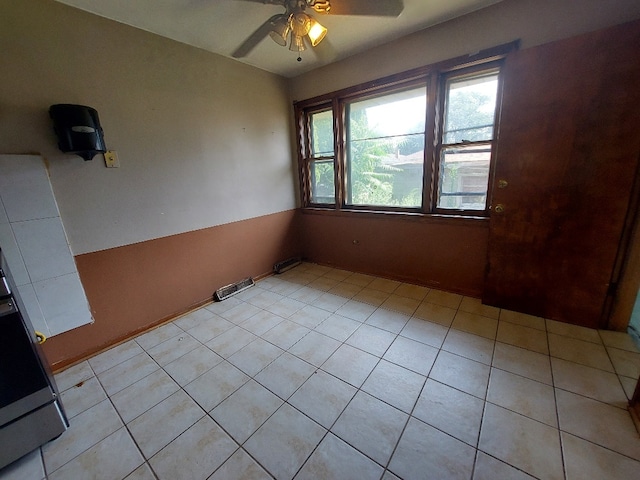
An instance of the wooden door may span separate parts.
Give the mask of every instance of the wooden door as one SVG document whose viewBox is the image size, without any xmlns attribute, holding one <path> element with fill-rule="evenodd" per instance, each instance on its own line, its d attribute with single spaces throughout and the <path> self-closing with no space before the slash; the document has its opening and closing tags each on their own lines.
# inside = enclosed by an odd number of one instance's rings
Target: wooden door
<svg viewBox="0 0 640 480">
<path fill-rule="evenodd" d="M 604 309 L 628 209 L 640 151 L 640 21 L 516 52 L 507 59 L 504 72 L 504 89 L 491 210 L 488 262 L 483 301 L 488 304 L 590 327 L 605 327 Z"/>
</svg>

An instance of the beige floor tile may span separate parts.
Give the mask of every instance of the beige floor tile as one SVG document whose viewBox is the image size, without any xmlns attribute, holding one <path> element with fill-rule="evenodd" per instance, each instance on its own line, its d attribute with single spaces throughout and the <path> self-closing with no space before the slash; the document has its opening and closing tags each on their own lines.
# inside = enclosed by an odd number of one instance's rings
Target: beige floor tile
<svg viewBox="0 0 640 480">
<path fill-rule="evenodd" d="M 576 339 L 598 344 L 603 344 L 597 330 L 584 327 L 563 322 L 560 322 L 547 319 L 546 321 L 547 331 L 554 334 L 571 337 Z"/>
<path fill-rule="evenodd" d="M 160 369 L 120 391 L 110 397 L 113 404 L 125 423 L 128 423 L 152 407 L 156 405 L 174 393 L 179 390 L 179 386 L 164 370 Z"/>
<path fill-rule="evenodd" d="M 346 344 L 342 344 L 335 352 L 322 366 L 323 370 L 337 377 L 358 388 L 362 385 L 365 380 L 374 368 L 380 359 L 370 354 Z"/>
<path fill-rule="evenodd" d="M 217 313 L 222 317 L 231 322 L 237 325 L 243 322 L 252 316 L 260 312 L 261 309 L 253 305 L 243 302 L 225 311 Z M 246 294 L 252 290 L 250 289 L 238 295 L 239 299 L 242 294 Z"/>
<path fill-rule="evenodd" d="M 459 480 L 465 480 L 471 477 L 474 461 L 475 449 L 412 417 L 405 430 L 389 465 L 389 469 L 400 477 L 405 479 L 418 478 L 424 478 L 427 471 L 430 478 Z"/>
<path fill-rule="evenodd" d="M 562 432 L 562 440 L 567 480 L 581 480 L 589 478 L 598 478 L 610 480 L 628 480 L 637 477 L 640 470 L 640 462 L 634 460 L 569 434 Z"/>
<path fill-rule="evenodd" d="M 337 349 L 341 344 L 336 340 L 311 330 L 305 337 L 304 337 L 289 349 L 290 353 L 317 367 L 323 364 Z"/>
<path fill-rule="evenodd" d="M 316 367 L 286 352 L 279 357 L 261 371 L 255 378 L 257 381 L 283 399 L 286 400 L 316 371 Z"/>
<path fill-rule="evenodd" d="M 53 472 L 83 452 L 121 428 L 123 424 L 109 400 L 104 401 L 92 407 L 75 417 L 68 430 L 56 439 L 44 445 L 42 449 L 46 472 Z"/>
<path fill-rule="evenodd" d="M 480 398 L 485 399 L 487 388 L 490 370 L 489 366 L 444 351 L 440 351 L 431 371 L 429 377 L 440 382 Z"/>
<path fill-rule="evenodd" d="M 549 351 L 546 332 L 536 329 L 515 324 L 508 322 L 499 322 L 497 334 L 497 341 L 523 348 L 547 355 L 549 354 Z"/>
<path fill-rule="evenodd" d="M 326 292 L 340 283 L 340 281 L 324 277 L 320 277 L 311 281 L 308 286 L 314 289 Z"/>
<path fill-rule="evenodd" d="M 223 312 L 230 310 L 235 307 L 243 303 L 241 300 L 235 297 L 228 297 L 221 301 L 216 301 L 203 307 L 214 313 L 219 315 Z"/>
<path fill-rule="evenodd" d="M 496 342 L 493 360 L 493 366 L 546 384 L 552 385 L 552 379 L 550 359 L 548 356 L 533 351 L 499 342 Z"/>
<path fill-rule="evenodd" d="M 440 348 L 448 332 L 448 328 L 436 323 L 416 318 L 411 318 L 404 327 L 400 333 L 403 336 L 437 348 Z"/>
<path fill-rule="evenodd" d="M 548 333 L 550 354 L 553 357 L 559 358 L 606 371 L 614 372 L 611 362 L 604 346 L 595 344 L 572 338 Z"/>
<path fill-rule="evenodd" d="M 311 305 L 307 305 L 290 317 L 289 320 L 293 321 L 310 329 L 314 328 L 331 315 L 333 314 L 326 310 L 321 309 Z"/>
<path fill-rule="evenodd" d="M 234 324 L 215 314 L 201 321 L 198 324 L 187 330 L 187 333 L 202 343 L 206 343 L 217 336 L 234 327 Z"/>
<path fill-rule="evenodd" d="M 480 436 L 479 449 L 535 477 L 546 480 L 563 480 L 564 476 L 559 436 L 558 430 L 549 426 L 487 402 Z"/>
<path fill-rule="evenodd" d="M 492 367 L 487 396 L 487 401 L 508 409 L 556 428 L 558 428 L 554 390 L 552 386 L 501 370 Z"/>
<path fill-rule="evenodd" d="M 147 459 L 154 455 L 205 415 L 204 411 L 186 394 L 181 389 L 139 416 L 128 424 L 128 428 L 136 442 Z"/>
<path fill-rule="evenodd" d="M 160 365 L 164 367 L 173 361 L 188 353 L 202 344 L 187 333 L 184 332 L 148 350 L 148 354 Z"/>
<path fill-rule="evenodd" d="M 383 468 L 329 432 L 296 476 L 296 480 L 338 479 L 347 480 L 378 480 L 383 472 Z"/>
<path fill-rule="evenodd" d="M 415 417 L 435 427 L 472 446 L 477 446 L 484 406 L 484 402 L 478 398 L 443 384 L 432 379 L 428 379 L 412 414 Z"/>
<path fill-rule="evenodd" d="M 558 388 L 585 396 L 622 408 L 626 408 L 627 404 L 627 399 L 617 375 L 597 369 L 555 358 L 551 358 L 554 378 L 554 385 Z"/>
<path fill-rule="evenodd" d="M 353 273 L 342 281 L 346 283 L 351 283 L 363 287 L 363 288 L 370 284 L 375 278 L 375 277 L 369 275 L 358 273 Z"/>
<path fill-rule="evenodd" d="M 425 298 L 425 301 L 431 303 L 455 309 L 457 309 L 462 301 L 462 295 L 456 294 L 435 289 L 431 289 Z"/>
<path fill-rule="evenodd" d="M 628 333 L 624 332 L 618 332 L 612 331 L 600 330 L 599 333 L 605 346 L 612 347 L 637 353 L 640 352 L 640 348 L 635 343 L 632 338 Z"/>
<path fill-rule="evenodd" d="M 343 381 L 325 372 L 319 370 L 310 377 L 294 394 L 287 402 L 292 405 L 305 414 L 326 428 L 330 428 L 356 393 L 357 389 Z"/>
<path fill-rule="evenodd" d="M 209 413 L 216 423 L 224 428 L 238 444 L 242 444 L 279 408 L 284 401 L 253 380 L 250 380 L 241 387 Z"/>
<path fill-rule="evenodd" d="M 459 310 L 465 312 L 476 314 L 491 318 L 498 319 L 500 314 L 500 310 L 499 308 L 483 304 L 481 300 L 477 298 L 465 296 L 460 303 Z"/>
<path fill-rule="evenodd" d="M 350 300 L 339 308 L 336 313 L 342 316 L 361 322 L 363 322 L 375 311 L 376 307 L 365 303 L 354 300 Z"/>
<path fill-rule="evenodd" d="M 350 299 L 329 293 L 325 293 L 317 298 L 313 303 L 314 306 L 328 311 L 334 313 Z"/>
<path fill-rule="evenodd" d="M 164 368 L 166 372 L 170 374 L 175 381 L 182 386 L 186 385 L 224 360 L 222 358 L 204 345 L 199 345 L 188 353 L 168 364 Z"/>
<path fill-rule="evenodd" d="M 238 447 L 225 432 L 209 418 L 205 416 L 156 454 L 150 461 L 151 466 L 161 480 L 196 479 L 206 479 L 210 475 L 232 455 Z"/>
<path fill-rule="evenodd" d="M 236 326 L 217 336 L 205 344 L 213 351 L 224 358 L 228 358 L 236 352 L 253 341 L 258 337 L 248 331 Z"/>
<path fill-rule="evenodd" d="M 246 300 L 246 302 L 259 308 L 264 309 L 275 303 L 285 297 L 282 295 L 269 290 L 264 290 L 259 293 Z"/>
<path fill-rule="evenodd" d="M 216 314 L 203 307 L 192 311 L 176 319 L 172 323 L 174 324 L 183 330 L 188 330 L 198 325 L 202 322 L 214 316 Z"/>
<path fill-rule="evenodd" d="M 380 308 L 398 312 L 407 315 L 411 316 L 415 312 L 417 308 L 420 304 L 420 300 L 417 300 L 412 298 L 400 296 L 394 293 L 389 296 L 380 306 Z"/>
<path fill-rule="evenodd" d="M 429 291 L 429 288 L 417 285 L 405 283 L 402 283 L 393 293 L 400 296 L 411 298 L 416 300 L 421 301 L 425 298 Z"/>
<path fill-rule="evenodd" d="M 366 324 L 362 324 L 346 341 L 345 343 L 377 356 L 382 357 L 396 337 L 397 335 L 387 331 Z"/>
<path fill-rule="evenodd" d="M 407 421 L 408 415 L 393 407 L 363 392 L 359 391 L 349 404 L 331 429 L 333 433 L 381 465 L 386 465 L 401 435 Z"/>
<path fill-rule="evenodd" d="M 329 293 L 343 297 L 349 299 L 353 298 L 357 294 L 363 289 L 363 287 L 350 283 L 342 282 L 327 291 Z"/>
<path fill-rule="evenodd" d="M 368 288 L 378 290 L 390 294 L 394 292 L 401 284 L 400 282 L 393 280 L 386 279 L 377 277 L 368 285 Z"/>
<path fill-rule="evenodd" d="M 438 349 L 416 341 L 398 335 L 383 357 L 383 358 L 388 361 L 399 365 L 422 375 L 427 376 L 431 369 L 438 353 Z"/>
<path fill-rule="evenodd" d="M 310 332 L 310 329 L 295 322 L 288 320 L 284 320 L 262 335 L 261 338 L 285 350 L 289 348 Z"/>
<path fill-rule="evenodd" d="M 23 457 L 0 469 L 0 479 L 5 480 L 42 480 L 46 478 L 42 457 L 40 449 L 36 449 Z"/>
<path fill-rule="evenodd" d="M 288 318 L 306 305 L 304 303 L 294 299 L 285 297 L 277 302 L 265 308 L 270 312 L 285 318 Z"/>
<path fill-rule="evenodd" d="M 388 298 L 390 294 L 379 290 L 373 289 L 368 286 L 361 291 L 353 297 L 353 299 L 373 306 L 378 307 Z"/>
<path fill-rule="evenodd" d="M 560 426 L 562 430 L 640 461 L 640 438 L 628 411 L 578 395 L 562 390 L 556 389 L 556 396 Z"/>
<path fill-rule="evenodd" d="M 254 376 L 265 367 L 281 355 L 285 351 L 280 348 L 272 344 L 265 340 L 258 338 L 228 358 L 227 360 L 245 373 L 250 376 Z"/>
<path fill-rule="evenodd" d="M 208 480 L 229 480 L 233 479 L 254 480 L 272 480 L 273 477 L 270 475 L 259 465 L 242 449 L 238 449 Z"/>
<path fill-rule="evenodd" d="M 492 360 L 495 342 L 489 339 L 461 331 L 450 329 L 442 346 L 443 350 L 489 365 L 490 365 Z"/>
<path fill-rule="evenodd" d="M 607 351 L 613 364 L 616 374 L 632 378 L 638 378 L 640 375 L 640 353 L 609 347 Z"/>
<path fill-rule="evenodd" d="M 108 398 L 97 378 L 93 377 L 68 389 L 61 394 L 61 400 L 64 407 L 66 415 L 70 419 Z"/>
<path fill-rule="evenodd" d="M 407 413 L 411 412 L 427 378 L 395 364 L 383 360 L 378 363 L 360 389 L 379 399 Z"/>
<path fill-rule="evenodd" d="M 112 395 L 141 379 L 154 372 L 159 368 L 157 363 L 146 353 L 142 353 L 123 362 L 98 375 L 100 382 L 108 395 Z"/>
<path fill-rule="evenodd" d="M 129 341 L 110 349 L 89 359 L 89 363 L 94 372 L 97 374 L 101 373 L 118 364 L 143 352 L 142 348 L 133 340 L 129 340 Z"/>
<path fill-rule="evenodd" d="M 95 376 L 94 372 L 91 367 L 88 361 L 84 361 L 67 369 L 54 375 L 54 378 L 59 391 L 62 392 L 82 382 L 86 381 Z"/>
<path fill-rule="evenodd" d="M 344 280 L 352 275 L 352 272 L 345 270 L 334 268 L 333 268 L 323 274 L 324 277 L 340 281 L 340 282 Z"/>
<path fill-rule="evenodd" d="M 145 461 L 125 428 L 121 428 L 112 434 L 91 447 L 62 467 L 49 475 L 49 480 L 60 480 L 97 478 L 123 478 L 139 467 Z"/>
<path fill-rule="evenodd" d="M 304 286 L 291 294 L 288 297 L 300 301 L 304 303 L 309 304 L 322 295 L 323 291 L 312 288 L 307 286 Z"/>
<path fill-rule="evenodd" d="M 184 331 L 172 322 L 158 327 L 147 332 L 135 338 L 135 340 L 143 349 L 148 350 L 163 342 L 180 334 Z"/>
<path fill-rule="evenodd" d="M 619 377 L 620 381 L 628 399 L 630 400 L 632 398 L 635 391 L 636 385 L 637 387 L 638 380 L 636 379 L 625 377 Z"/>
<path fill-rule="evenodd" d="M 149 466 L 148 463 L 144 463 L 133 472 L 124 479 L 127 480 L 156 480 L 156 478 Z"/>
<path fill-rule="evenodd" d="M 265 310 L 253 316 L 239 325 L 242 328 L 258 336 L 262 335 L 275 326 L 282 322 L 284 318 Z M 203 343 L 211 339 L 205 340 L 197 336 L 195 337 Z M 230 328 L 234 326 L 230 322 L 226 322 L 230 325 Z M 212 338 L 226 330 L 224 330 L 211 337 Z M 192 334 L 190 330 L 188 333 Z"/>
<path fill-rule="evenodd" d="M 470 313 L 459 311 L 456 315 L 451 326 L 451 328 L 473 334 L 487 338 L 491 340 L 495 340 L 498 325 L 498 321 L 494 319 Z"/>
<path fill-rule="evenodd" d="M 335 339 L 341 342 L 343 342 L 352 335 L 361 324 L 361 322 L 347 318 L 337 314 L 333 314 L 316 327 L 315 331 Z"/>
<path fill-rule="evenodd" d="M 432 322 L 437 323 L 446 327 L 450 326 L 456 314 L 456 310 L 451 308 L 426 302 L 422 302 L 418 307 L 414 313 L 414 317 Z"/>
<path fill-rule="evenodd" d="M 545 319 L 535 316 L 519 312 L 515 312 L 510 310 L 501 309 L 499 317 L 500 321 L 504 321 L 515 324 L 544 331 L 546 330 L 545 325 Z"/>
<path fill-rule="evenodd" d="M 248 381 L 250 377 L 228 362 L 224 361 L 186 386 L 185 390 L 204 410 L 208 412 Z"/>
<path fill-rule="evenodd" d="M 478 451 L 474 471 L 473 480 L 533 480 L 533 477 L 515 468 L 480 451 Z"/>
<path fill-rule="evenodd" d="M 326 430 L 286 403 L 243 445 L 246 451 L 278 479 L 291 479 L 302 465 L 326 433 Z"/>
<path fill-rule="evenodd" d="M 411 317 L 401 313 L 379 308 L 367 319 L 365 323 L 394 333 L 399 333 L 404 327 Z"/>
</svg>

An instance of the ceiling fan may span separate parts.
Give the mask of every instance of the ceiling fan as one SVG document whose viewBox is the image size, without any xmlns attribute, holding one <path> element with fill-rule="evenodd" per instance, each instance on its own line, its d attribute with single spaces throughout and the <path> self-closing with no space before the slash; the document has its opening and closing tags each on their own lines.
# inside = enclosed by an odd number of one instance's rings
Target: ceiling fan
<svg viewBox="0 0 640 480">
<path fill-rule="evenodd" d="M 320 43 L 327 33 L 327 29 L 323 26 L 308 13 L 309 9 L 318 14 L 341 15 L 382 16 L 398 17 L 403 10 L 403 0 L 261 0 L 242 0 L 257 3 L 279 5 L 285 8 L 285 13 L 273 15 L 245 40 L 231 55 L 235 58 L 241 58 L 247 55 L 268 35 L 277 43 L 282 46 L 289 46 L 289 50 L 298 52 L 298 61 L 301 61 L 300 52 L 305 51 L 307 43 L 314 47 Z"/>
</svg>

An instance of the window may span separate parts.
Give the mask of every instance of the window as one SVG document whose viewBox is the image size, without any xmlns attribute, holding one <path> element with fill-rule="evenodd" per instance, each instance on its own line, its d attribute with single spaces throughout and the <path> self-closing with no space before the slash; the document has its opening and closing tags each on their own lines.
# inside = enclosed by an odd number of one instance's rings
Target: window
<svg viewBox="0 0 640 480">
<path fill-rule="evenodd" d="M 340 210 L 388 211 L 456 216 L 486 216 L 488 212 L 495 137 L 499 108 L 502 59 L 518 45 L 513 43 L 480 54 L 438 64 L 326 95 L 295 104 L 299 131 L 303 205 Z"/>
<path fill-rule="evenodd" d="M 346 205 L 353 205 L 421 207 L 422 195 L 426 106 L 426 86 L 352 102 L 346 104 L 347 132 L 347 194 Z"/>
<path fill-rule="evenodd" d="M 310 180 L 309 178 L 310 192 L 310 202 L 320 204 L 335 204 L 335 183 L 333 119 L 333 115 L 331 110 L 323 110 L 325 111 L 314 112 L 309 114 L 310 150 L 307 158 Z"/>
</svg>

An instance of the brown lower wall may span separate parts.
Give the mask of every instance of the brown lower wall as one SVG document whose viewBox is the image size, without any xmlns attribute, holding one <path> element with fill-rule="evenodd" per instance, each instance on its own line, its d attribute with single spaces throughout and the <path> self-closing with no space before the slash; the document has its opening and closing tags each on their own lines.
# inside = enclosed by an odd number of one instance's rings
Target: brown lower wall
<svg viewBox="0 0 640 480">
<path fill-rule="evenodd" d="M 45 353 L 54 371 L 67 366 L 210 300 L 214 291 L 218 288 L 250 276 L 254 277 L 268 273 L 277 261 L 300 255 L 298 213 L 293 210 L 97 252 L 76 256 L 77 267 L 88 298 L 95 322 L 51 338 L 43 345 Z"/>
<path fill-rule="evenodd" d="M 488 244 L 488 221 L 480 219 L 441 219 L 433 217 L 345 212 L 343 213 L 304 211 L 301 215 L 303 255 L 308 260 L 359 272 L 377 275 L 389 278 L 479 297 L 482 291 Z"/>
</svg>

